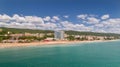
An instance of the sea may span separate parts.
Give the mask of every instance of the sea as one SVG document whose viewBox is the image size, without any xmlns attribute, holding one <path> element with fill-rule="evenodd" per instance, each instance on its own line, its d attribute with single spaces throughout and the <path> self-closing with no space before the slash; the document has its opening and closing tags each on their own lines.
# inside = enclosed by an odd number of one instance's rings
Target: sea
<svg viewBox="0 0 120 67">
<path fill-rule="evenodd" d="M 102 42 L 82 43 L 67 44 L 63 45 L 59 44 L 47 46 L 36 46 L 28 47 L 10 48 L 0 49 L 0 67 L 120 67 L 120 40 L 116 41 Z"/>
</svg>

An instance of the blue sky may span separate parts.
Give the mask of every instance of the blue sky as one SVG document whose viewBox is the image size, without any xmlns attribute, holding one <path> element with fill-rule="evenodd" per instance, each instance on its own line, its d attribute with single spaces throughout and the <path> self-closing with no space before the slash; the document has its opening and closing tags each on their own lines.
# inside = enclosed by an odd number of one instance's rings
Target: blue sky
<svg viewBox="0 0 120 67">
<path fill-rule="evenodd" d="M 79 14 L 94 14 L 98 15 L 109 14 L 113 16 L 114 17 L 120 17 L 120 15 L 117 14 L 120 14 L 120 7 L 119 9 L 120 4 L 120 0 L 0 0 L 0 14 L 6 14 L 11 15 L 16 14 L 31 15 L 44 16 L 63 15 L 71 15 L 73 16 Z"/>
<path fill-rule="evenodd" d="M 72 26 L 73 24 L 72 30 L 79 30 L 81 31 L 81 29 L 74 29 L 74 25 L 75 26 L 79 25 L 78 26 L 82 25 L 89 28 L 93 28 L 93 29 L 88 31 L 103 32 L 110 32 L 113 30 L 111 29 L 116 29 L 111 26 L 105 27 L 105 21 L 108 25 L 110 22 L 117 23 L 112 21 L 117 21 L 119 23 L 118 21 L 120 17 L 120 7 L 119 9 L 120 4 L 120 0 L 0 0 L 0 11 L 1 17 L 0 21 L 1 25 L 0 26 L 6 26 L 6 25 L 10 26 L 11 24 L 15 24 L 15 23 L 21 25 L 23 24 L 23 21 L 18 22 L 18 19 L 19 18 L 25 19 L 26 16 L 32 16 L 33 19 L 36 20 L 38 19 L 38 21 L 32 21 L 35 22 L 40 22 L 44 23 L 44 26 L 46 26 L 52 23 L 52 24 L 57 26 L 58 29 L 63 29 L 64 26 L 64 29 L 68 29 L 65 27 L 67 26 L 61 25 L 63 21 L 63 23 L 68 23 L 69 26 L 70 22 Z M 36 25 L 39 24 L 39 23 L 32 23 L 35 24 L 35 27 L 39 27 L 36 29 L 42 29 L 43 26 Z M 102 26 L 102 24 L 104 21 L 104 24 L 102 28 L 95 29 L 96 28 L 95 25 L 97 26 L 97 24 Z M 5 20 L 4 17 L 7 17 L 7 21 L 9 16 L 9 21 L 6 22 L 6 18 Z M 45 19 L 47 16 L 47 19 L 50 19 L 50 21 L 46 21 Z M 87 31 L 89 30 L 83 29 L 82 30 L 83 31 Z M 117 33 L 119 33 L 118 30 L 114 32 Z M 48 29 L 55 29 L 53 28 L 45 28 Z M 107 17 L 104 19 L 102 19 L 102 17 Z M 17 20 L 14 20 L 14 23 L 13 22 L 13 18 Z M 27 25 L 32 25 L 31 21 L 30 24 Z M 43 21 L 40 21 L 40 17 L 41 19 Z M 119 26 L 116 28 L 119 29 Z M 92 24 L 95 23 L 96 21 L 96 24 Z M 34 18 L 38 17 L 37 18 L 37 19 Z M 54 21 L 56 22 L 51 22 Z M 109 31 L 106 30 L 108 29 Z M 15 17 L 19 17 L 17 18 Z M 83 18 L 84 16 L 84 20 Z M 27 20 L 26 22 L 28 22 Z M 117 25 L 119 25 L 118 23 Z M 94 23 L 91 23 L 92 22 Z"/>
</svg>

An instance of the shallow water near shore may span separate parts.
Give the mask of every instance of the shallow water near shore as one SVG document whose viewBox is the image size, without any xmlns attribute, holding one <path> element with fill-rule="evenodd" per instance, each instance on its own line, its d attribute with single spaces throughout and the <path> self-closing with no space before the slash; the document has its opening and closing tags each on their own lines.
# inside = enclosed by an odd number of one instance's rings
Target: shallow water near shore
<svg viewBox="0 0 120 67">
<path fill-rule="evenodd" d="M 77 43 L 68 45 L 52 46 L 38 46 L 30 47 L 12 48 L 0 49 L 0 67 L 120 67 L 120 41 L 112 41 L 110 42 L 103 42 L 85 43 Z"/>
</svg>

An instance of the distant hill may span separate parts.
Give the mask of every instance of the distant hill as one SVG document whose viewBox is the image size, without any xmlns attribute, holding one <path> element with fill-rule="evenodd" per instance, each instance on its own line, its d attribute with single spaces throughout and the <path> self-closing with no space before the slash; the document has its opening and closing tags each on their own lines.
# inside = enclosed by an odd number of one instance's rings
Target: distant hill
<svg viewBox="0 0 120 67">
<path fill-rule="evenodd" d="M 84 32 L 74 31 L 70 30 L 72 31 L 65 31 L 65 33 L 67 33 L 69 35 L 85 35 L 98 36 L 109 36 L 120 37 L 120 34 L 110 33 L 104 33 L 92 32 Z"/>
<path fill-rule="evenodd" d="M 23 29 L 13 28 L 9 28 L 1 27 L 0 29 L 2 29 L 4 31 L 8 31 L 16 33 L 22 33 L 26 32 L 31 33 L 53 33 L 55 31 L 49 30 L 39 30 L 27 29 Z"/>
</svg>

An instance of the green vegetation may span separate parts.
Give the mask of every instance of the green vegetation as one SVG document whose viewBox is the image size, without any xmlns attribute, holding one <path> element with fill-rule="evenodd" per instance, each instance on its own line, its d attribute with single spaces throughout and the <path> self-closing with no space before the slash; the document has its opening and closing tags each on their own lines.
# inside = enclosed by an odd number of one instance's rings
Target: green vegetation
<svg viewBox="0 0 120 67">
<path fill-rule="evenodd" d="M 0 36 L 0 43 L 2 40 L 6 40 L 12 38 L 9 36 Z"/>
<path fill-rule="evenodd" d="M 120 36 L 120 34 L 110 33 L 103 33 L 91 32 L 85 32 L 73 31 L 65 31 L 66 34 L 71 35 L 81 35 L 82 37 L 82 35 L 86 36 L 90 35 L 91 36 L 104 36 L 108 37 L 113 36 L 118 39 Z"/>
<path fill-rule="evenodd" d="M 28 29 L 23 29 L 11 28 L 6 28 L 2 27 L 1 29 L 4 31 L 9 31 L 13 33 L 26 33 L 24 32 L 31 33 L 54 33 L 54 31 L 50 30 L 40 30 Z"/>
<path fill-rule="evenodd" d="M 4 31 L 0 32 L 0 35 L 4 35 L 8 33 L 5 29 Z"/>
<path fill-rule="evenodd" d="M 71 41 L 75 40 L 74 36 L 68 36 L 67 39 Z"/>
</svg>

